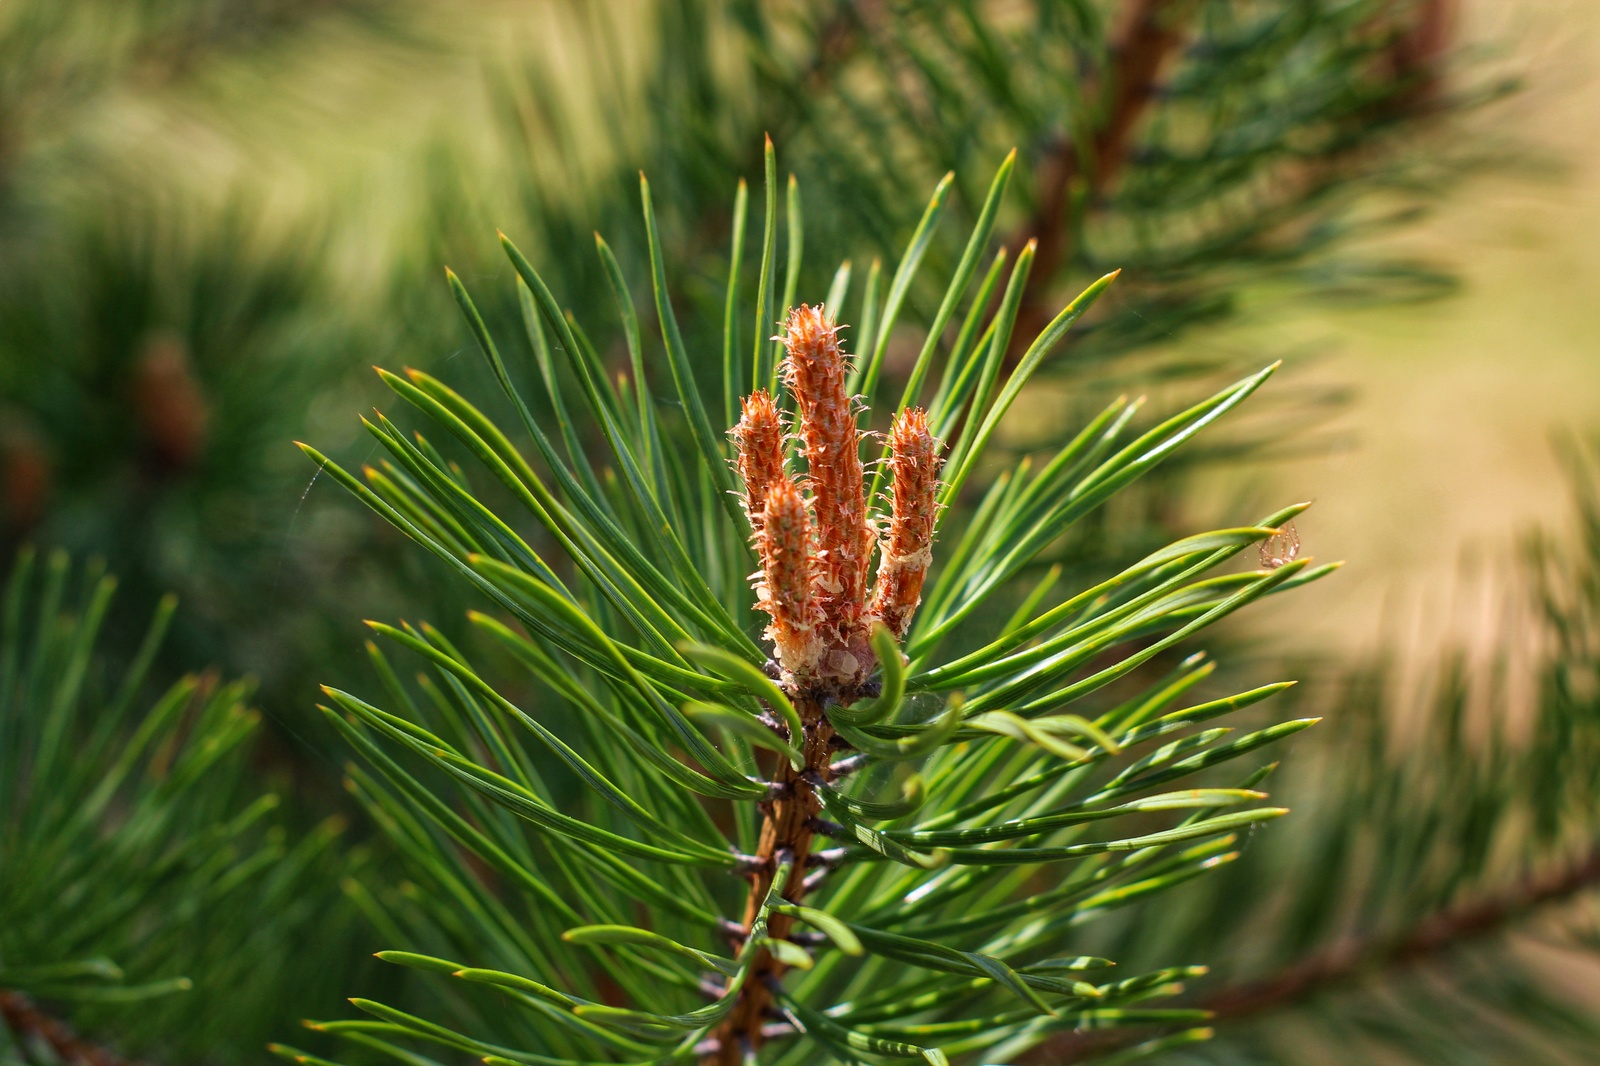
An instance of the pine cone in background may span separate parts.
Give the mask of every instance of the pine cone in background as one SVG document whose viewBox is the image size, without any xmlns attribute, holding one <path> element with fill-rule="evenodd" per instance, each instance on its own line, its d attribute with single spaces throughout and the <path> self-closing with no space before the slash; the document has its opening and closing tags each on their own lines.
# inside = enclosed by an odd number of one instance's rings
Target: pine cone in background
<svg viewBox="0 0 1600 1066">
<path fill-rule="evenodd" d="M 206 445 L 210 412 L 186 346 L 180 338 L 170 333 L 154 333 L 145 340 L 132 367 L 131 398 L 143 435 L 158 466 L 176 470 L 189 469 L 201 460 Z"/>
<path fill-rule="evenodd" d="M 45 440 L 33 428 L 27 415 L 15 409 L 0 410 L 0 520 L 7 539 L 24 537 L 42 518 L 48 505 L 52 479 L 52 467 Z"/>
</svg>

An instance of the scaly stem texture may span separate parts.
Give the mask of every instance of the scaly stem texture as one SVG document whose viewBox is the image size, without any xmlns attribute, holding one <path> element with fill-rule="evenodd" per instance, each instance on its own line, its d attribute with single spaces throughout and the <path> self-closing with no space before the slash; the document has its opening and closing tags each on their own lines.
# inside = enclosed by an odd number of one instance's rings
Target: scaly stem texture
<svg viewBox="0 0 1600 1066">
<path fill-rule="evenodd" d="M 750 890 L 742 925 L 747 936 L 768 893 L 781 855 L 793 856 L 793 866 L 783 895 L 791 902 L 800 903 L 805 890 L 805 879 L 820 803 L 813 783 L 830 781 L 833 731 L 818 701 L 802 698 L 795 703 L 805 729 L 805 768 L 797 771 L 786 760 L 780 760 L 776 797 L 762 806 L 763 824 L 757 853 L 760 864 L 750 879 Z M 737 1066 L 744 1062 L 744 1050 L 760 1047 L 762 1027 L 772 1000 L 771 985 L 782 977 L 785 966 L 765 950 L 760 951 L 737 1004 L 720 1029 L 716 1054 L 710 1061 L 719 1066 Z M 794 921 L 786 915 L 771 915 L 766 932 L 770 939 L 786 939 Z"/>
</svg>

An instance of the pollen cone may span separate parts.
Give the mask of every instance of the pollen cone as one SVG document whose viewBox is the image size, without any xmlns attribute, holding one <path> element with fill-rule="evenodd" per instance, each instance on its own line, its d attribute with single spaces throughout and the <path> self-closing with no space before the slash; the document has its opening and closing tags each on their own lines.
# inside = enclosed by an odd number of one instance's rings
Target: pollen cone
<svg viewBox="0 0 1600 1066">
<path fill-rule="evenodd" d="M 923 583 L 932 559 L 932 542 L 937 514 L 936 493 L 939 468 L 938 443 L 929 430 L 926 413 L 921 408 L 909 408 L 896 419 L 890 434 L 890 463 L 892 474 L 892 508 L 888 530 L 881 542 L 881 557 L 872 609 L 898 639 L 904 637 L 920 600 Z"/>
<path fill-rule="evenodd" d="M 865 643 L 870 562 L 875 536 L 865 505 L 863 469 L 856 413 L 846 390 L 847 360 L 837 341 L 837 327 L 824 308 L 803 305 L 791 311 L 785 324 L 785 381 L 795 397 L 815 521 L 817 558 L 814 576 L 828 644 L 841 648 Z"/>
<path fill-rule="evenodd" d="M 769 491 L 776 482 L 785 478 L 782 416 L 772 398 L 765 390 L 759 390 L 742 400 L 742 418 L 730 432 L 737 448 L 737 468 L 745 487 L 744 506 L 754 534 L 759 535 L 762 527 L 762 516 Z"/>
<path fill-rule="evenodd" d="M 762 528 L 756 539 L 763 570 L 757 586 L 758 606 L 772 618 L 765 635 L 771 640 L 786 679 L 795 687 L 806 688 L 815 676 L 823 645 L 819 632 L 820 613 L 815 596 L 809 521 L 806 504 L 795 484 L 785 477 L 772 484 L 764 503 Z"/>
</svg>

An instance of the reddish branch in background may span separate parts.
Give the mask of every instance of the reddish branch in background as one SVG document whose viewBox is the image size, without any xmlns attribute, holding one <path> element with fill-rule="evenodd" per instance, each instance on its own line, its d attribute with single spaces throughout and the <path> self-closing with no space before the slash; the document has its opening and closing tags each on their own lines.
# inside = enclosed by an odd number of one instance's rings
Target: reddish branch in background
<svg viewBox="0 0 1600 1066">
<path fill-rule="evenodd" d="M 1184 46 L 1191 16 L 1198 5 L 1180 0 L 1131 0 L 1117 12 L 1123 27 L 1102 79 L 1086 96 L 1088 103 L 1088 135 L 1081 140 L 1063 135 L 1038 163 L 1034 214 L 1008 244 L 1015 248 L 1031 237 L 1039 243 L 1034 267 L 1022 299 L 1008 361 L 1019 359 L 1027 340 L 1039 334 L 1051 316 L 1050 289 L 1072 262 L 1082 213 L 1103 203 L 1128 161 L 1138 125 L 1158 96 L 1164 70 Z M 1393 35 L 1379 57 L 1386 67 L 1382 75 L 1400 90 L 1359 121 L 1380 124 L 1427 111 L 1437 100 L 1455 21 L 1456 0 L 1399 0 L 1376 19 L 1371 31 Z M 1343 176 L 1364 155 L 1361 148 L 1338 150 L 1280 176 L 1294 199 L 1304 199 Z"/>
<path fill-rule="evenodd" d="M 133 1062 L 109 1050 L 84 1040 L 68 1025 L 44 1013 L 26 996 L 17 992 L 0 989 L 0 1020 L 11 1033 L 15 1042 L 24 1049 L 41 1044 L 52 1052 L 62 1063 L 75 1066 L 139 1066 Z"/>
<path fill-rule="evenodd" d="M 0 531 L 11 534 L 25 534 L 43 518 L 51 491 L 53 476 L 51 457 L 44 437 L 15 412 L 8 412 L 7 422 L 0 426 Z"/>
<path fill-rule="evenodd" d="M 209 421 L 208 405 L 185 344 L 175 336 L 158 334 L 147 339 L 134 366 L 131 393 L 142 431 L 157 465 L 162 469 L 179 470 L 191 468 L 202 458 L 207 441 Z"/>
<path fill-rule="evenodd" d="M 772 619 L 767 630 L 780 682 L 799 714 L 805 735 L 788 739 L 805 754 L 803 768 L 779 761 L 772 798 L 761 805 L 763 826 L 750 874 L 750 892 L 738 942 L 749 936 L 782 858 L 794 863 L 783 894 L 792 902 L 802 898 L 820 806 L 815 787 L 831 780 L 836 741 L 824 709 L 832 702 L 847 704 L 861 696 L 877 666 L 869 637 L 880 622 L 899 638 L 908 630 L 932 556 L 940 443 L 931 435 L 922 409 L 901 411 L 890 434 L 891 506 L 882 523 L 867 507 L 858 410 L 846 391 L 849 360 L 838 344 L 838 327 L 822 306 L 793 308 L 785 323 L 783 378 L 795 400 L 798 438 L 808 471 L 802 481 L 787 473 L 783 423 L 774 399 L 761 390 L 744 400 L 740 422 L 731 430 L 760 567 L 756 585 L 758 606 Z M 761 1044 L 774 982 L 783 974 L 784 965 L 762 949 L 731 1013 L 720 1027 L 708 1063 L 735 1066 Z M 766 935 L 776 940 L 787 936 L 793 919 L 773 914 Z M 875 547 L 880 557 L 876 586 L 868 579 Z"/>
<path fill-rule="evenodd" d="M 1015 245 L 1030 237 L 1038 242 L 1035 263 L 1019 309 L 1010 359 L 1020 358 L 1022 350 L 1016 346 L 1040 333 L 1050 320 L 1049 288 L 1073 257 L 1072 237 L 1076 229 L 1071 202 L 1081 196 L 1088 203 L 1105 193 L 1124 164 L 1136 125 L 1154 96 L 1163 66 L 1182 44 L 1181 15 L 1186 5 L 1173 0 L 1135 0 L 1127 14 L 1127 27 L 1100 88 L 1101 96 L 1094 132 L 1084 154 L 1070 139 L 1064 139 L 1039 163 L 1035 213 Z"/>
<path fill-rule="evenodd" d="M 1359 936 L 1335 943 L 1258 980 L 1225 985 L 1197 1001 L 1219 1021 L 1248 1018 L 1297 1005 L 1360 979 L 1423 964 L 1473 939 L 1504 932 L 1510 924 L 1540 908 L 1567 900 L 1577 894 L 1600 886 L 1600 851 L 1599 847 L 1563 868 L 1516 882 L 1500 893 L 1425 916 L 1407 932 L 1396 936 Z M 1148 1033 L 1109 1031 L 1068 1033 L 1044 1043 L 1029 1053 L 1028 1061 L 1042 1065 L 1080 1062 L 1145 1037 Z"/>
</svg>

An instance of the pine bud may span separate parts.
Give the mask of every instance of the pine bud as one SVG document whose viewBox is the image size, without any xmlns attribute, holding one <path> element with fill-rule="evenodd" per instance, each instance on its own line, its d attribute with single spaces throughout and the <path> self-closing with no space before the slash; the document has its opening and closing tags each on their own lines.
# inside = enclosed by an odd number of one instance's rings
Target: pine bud
<svg viewBox="0 0 1600 1066">
<path fill-rule="evenodd" d="M 774 645 L 777 658 L 787 677 L 802 686 L 815 675 L 823 643 L 817 631 L 820 615 L 814 590 L 809 517 L 804 499 L 793 482 L 784 476 L 772 484 L 762 508 L 763 524 L 756 541 L 762 564 L 762 576 L 757 586 L 758 606 L 772 618 L 765 634 Z"/>
<path fill-rule="evenodd" d="M 742 400 L 742 418 L 730 432 L 737 446 L 737 468 L 745 487 L 744 505 L 753 533 L 760 534 L 762 527 L 762 515 L 769 491 L 774 484 L 786 477 L 784 469 L 784 429 L 781 413 L 771 397 L 763 388 Z"/>
<path fill-rule="evenodd" d="M 896 419 L 890 434 L 892 485 L 892 512 L 888 530 L 881 543 L 881 558 L 872 610 L 898 638 L 903 638 L 920 601 L 922 585 L 932 559 L 932 541 L 937 513 L 935 498 L 939 468 L 938 443 L 928 428 L 926 412 L 919 408 L 909 408 Z"/>
<path fill-rule="evenodd" d="M 820 608 L 829 630 L 829 643 L 847 645 L 865 639 L 869 563 L 875 537 L 866 509 L 856 413 L 846 391 L 847 359 L 837 343 L 837 327 L 823 307 L 801 306 L 790 311 L 783 339 L 787 355 L 784 365 L 785 380 L 796 399 L 816 528 L 817 563 L 815 577 Z"/>
</svg>

